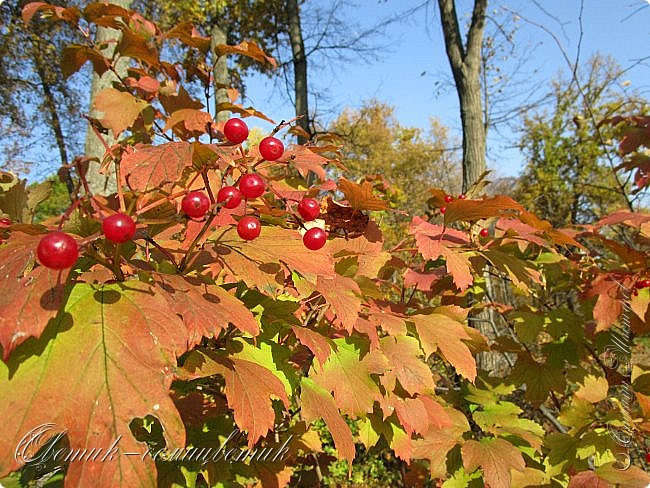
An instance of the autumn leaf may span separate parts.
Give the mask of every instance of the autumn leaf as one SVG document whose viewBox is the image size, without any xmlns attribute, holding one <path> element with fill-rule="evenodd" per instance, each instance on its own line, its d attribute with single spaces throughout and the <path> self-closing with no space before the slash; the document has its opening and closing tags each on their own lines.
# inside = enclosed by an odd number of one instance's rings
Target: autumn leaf
<svg viewBox="0 0 650 488">
<path fill-rule="evenodd" d="M 14 231 L 7 244 L 0 247 L 0 287 L 3 291 L 0 295 L 0 344 L 2 345 L 3 359 L 6 362 L 13 350 L 30 337 L 40 337 L 50 320 L 56 316 L 64 298 L 67 272 L 60 273 L 41 266 L 35 267 L 35 251 L 43 234 L 29 235 Z"/>
<path fill-rule="evenodd" d="M 469 473 L 480 467 L 483 473 L 483 478 L 485 485 L 491 488 L 509 488 L 511 485 L 511 479 L 510 470 L 524 471 L 525 467 L 525 462 L 520 451 L 510 443 L 502 439 L 488 438 L 484 438 L 479 442 L 470 440 L 465 443 L 462 448 L 463 465 Z"/>
<path fill-rule="evenodd" d="M 188 350 L 200 343 L 202 337 L 215 337 L 231 323 L 238 329 L 253 336 L 259 335 L 259 327 L 251 312 L 235 297 L 220 286 L 203 283 L 196 279 L 172 275 L 157 274 L 154 279 L 158 289 L 168 302 L 171 309 L 181 317 L 188 331 L 187 344 Z"/>
<path fill-rule="evenodd" d="M 471 271 L 471 264 L 466 254 L 460 249 L 455 249 L 469 243 L 467 235 L 459 231 L 432 224 L 418 217 L 414 217 L 411 224 L 410 231 L 415 237 L 418 249 L 424 258 L 434 260 L 442 256 L 446 261 L 445 265 L 447 270 L 453 277 L 455 285 L 462 291 L 473 283 L 473 277 Z"/>
<path fill-rule="evenodd" d="M 173 39 L 178 39 L 185 44 L 198 49 L 203 52 L 207 52 L 210 47 L 210 36 L 202 36 L 191 23 L 185 22 L 177 25 L 165 33 L 165 37 Z"/>
<path fill-rule="evenodd" d="M 447 206 L 444 216 L 444 222 L 447 227 L 452 223 L 458 221 L 466 221 L 471 222 L 483 219 L 500 216 L 515 215 L 524 210 L 522 206 L 511 198 L 506 196 L 496 196 L 479 200 L 466 200 L 456 199 L 445 205 Z"/>
<path fill-rule="evenodd" d="M 415 324 L 422 348 L 427 356 L 439 350 L 447 361 L 464 377 L 473 382 L 477 373 L 475 360 L 468 346 L 462 340 L 470 341 L 471 339 L 461 323 L 441 313 L 435 313 L 427 315 L 414 315 L 407 318 Z"/>
<path fill-rule="evenodd" d="M 310 328 L 298 326 L 292 326 L 293 331 L 300 343 L 310 349 L 321 365 L 325 364 L 332 350 L 329 339 L 317 332 L 310 329 Z"/>
<path fill-rule="evenodd" d="M 371 182 L 365 181 L 361 184 L 354 183 L 344 178 L 340 178 L 338 184 L 339 189 L 343 192 L 348 203 L 353 209 L 360 210 L 387 210 L 388 208 L 385 202 L 381 199 L 373 194 L 373 186 Z"/>
<path fill-rule="evenodd" d="M 184 127 L 188 131 L 206 133 L 208 124 L 213 123 L 213 120 L 209 113 L 194 109 L 181 109 L 172 113 L 168 119 L 163 131 L 166 131 L 182 122 Z"/>
<path fill-rule="evenodd" d="M 199 109 L 203 108 L 203 104 L 197 100 L 193 99 L 182 86 L 178 88 L 178 92 L 169 93 L 162 89 L 159 96 L 159 99 L 163 107 L 168 114 L 171 114 L 182 109 Z"/>
<path fill-rule="evenodd" d="M 432 478 L 443 478 L 448 475 L 447 471 L 446 462 L 448 452 L 455 446 L 462 441 L 463 434 L 470 429 L 467 419 L 460 411 L 453 409 L 445 409 L 450 425 L 445 424 L 440 427 L 432 423 L 429 430 L 419 439 L 413 441 L 413 449 L 412 456 L 416 459 L 428 459 Z"/>
<path fill-rule="evenodd" d="M 275 422 L 275 414 L 271 400 L 272 396 L 278 399 L 288 408 L 289 402 L 284 385 L 273 373 L 266 368 L 254 362 L 233 357 L 224 357 L 209 351 L 194 350 L 186 361 L 185 367 L 191 378 L 196 378 L 218 374 L 225 379 L 225 394 L 228 401 L 228 405 L 233 411 L 235 421 L 239 428 L 248 432 L 248 444 L 251 448 L 258 440 L 274 428 Z"/>
<path fill-rule="evenodd" d="M 319 276 L 317 281 L 316 288 L 323 296 L 330 305 L 336 314 L 338 324 L 351 333 L 357 323 L 357 319 L 361 309 L 361 299 L 362 293 L 357 284 L 353 279 L 337 275 L 331 278 Z"/>
<path fill-rule="evenodd" d="M 333 391 L 338 407 L 344 412 L 359 416 L 372 411 L 373 402 L 381 396 L 379 388 L 370 375 L 370 371 L 367 365 L 361 361 L 359 347 L 353 342 L 348 342 L 344 339 L 334 339 L 335 348 L 323 366 L 321 371 L 315 370 L 310 376 L 316 383 L 328 391 Z"/>
<path fill-rule="evenodd" d="M 239 54 L 253 59 L 261 63 L 269 63 L 273 68 L 277 67 L 277 62 L 273 57 L 266 55 L 262 49 L 258 45 L 253 42 L 248 41 L 244 41 L 236 45 L 231 45 L 219 44 L 214 47 L 214 51 L 217 56 L 222 56 L 226 54 Z"/>
<path fill-rule="evenodd" d="M 132 31 L 131 29 L 123 28 L 121 38 L 117 48 L 117 50 L 121 55 L 126 57 L 140 60 L 152 66 L 157 66 L 159 63 L 159 54 L 154 44 L 150 42 L 143 34 Z"/>
<path fill-rule="evenodd" d="M 263 289 L 268 282 L 269 286 L 276 281 L 276 276 L 282 269 L 281 262 L 291 270 L 296 271 L 312 283 L 316 283 L 317 278 L 334 277 L 334 268 L 332 258 L 328 251 L 327 246 L 317 251 L 311 251 L 305 248 L 299 233 L 295 230 L 271 226 L 264 226 L 259 237 L 253 241 L 244 241 L 238 237 L 234 229 L 219 232 L 219 242 L 212 245 L 206 245 L 212 256 L 222 268 L 251 286 L 259 285 Z"/>
<path fill-rule="evenodd" d="M 500 271 L 507 274 L 511 278 L 514 285 L 521 290 L 528 291 L 531 283 L 541 284 L 541 275 L 539 271 L 527 265 L 527 262 L 512 255 L 495 249 L 487 249 L 480 252 L 490 263 L 495 268 Z"/>
<path fill-rule="evenodd" d="M 105 114 L 100 120 L 101 124 L 111 130 L 116 138 L 125 130 L 132 126 L 138 116 L 143 109 L 148 106 L 147 102 L 136 98 L 129 93 L 117 90 L 113 88 L 106 88 L 97 94 L 95 98 L 95 109 Z"/>
<path fill-rule="evenodd" d="M 302 415 L 307 422 L 311 422 L 319 418 L 324 420 L 332 437 L 339 456 L 348 461 L 350 467 L 355 457 L 355 448 L 354 443 L 350 429 L 345 421 L 342 417 L 334 400 L 329 392 L 306 376 L 301 382 L 301 395 L 300 395 Z"/>
<path fill-rule="evenodd" d="M 395 380 L 399 381 L 401 387 L 411 395 L 418 393 L 435 393 L 435 384 L 431 371 L 422 357 L 422 353 L 417 339 L 406 336 L 390 336 L 380 339 L 380 349 L 369 353 L 362 362 L 367 365 L 370 373 L 382 375 L 389 380 L 381 383 L 390 391 L 394 391 L 396 385 Z"/>
<path fill-rule="evenodd" d="M 288 163 L 300 173 L 306 179 L 310 171 L 317 175 L 321 181 L 325 181 L 328 177 L 323 165 L 329 164 L 329 159 L 313 151 L 313 148 L 294 145 L 287 149 L 282 156 L 282 160 Z"/>
<path fill-rule="evenodd" d="M 123 183 L 138 191 L 147 191 L 155 189 L 165 184 L 177 182 L 180 178 L 184 169 L 192 165 L 192 145 L 187 142 L 171 142 L 156 146 L 139 144 L 125 151 L 120 164 L 122 172 Z"/>
<path fill-rule="evenodd" d="M 240 115 L 245 117 L 252 116 L 259 118 L 273 124 L 277 123 L 263 113 L 251 107 L 246 108 L 240 105 L 235 104 L 228 102 L 220 102 L 217 107 L 217 112 L 226 111 L 232 112 Z"/>
<path fill-rule="evenodd" d="M 151 292 L 150 286 L 138 281 L 95 287 L 78 283 L 72 290 L 63 313 L 53 320 L 39 339 L 22 344 L 6 364 L 0 362 L 0 388 L 3 392 L 3 400 L 0 404 L 0 416 L 14 420 L 0 424 L 0 476 L 19 467 L 14 457 L 14 450 L 23 436 L 37 426 L 51 422 L 60 430 L 66 429 L 71 449 L 109 448 L 118 438 L 120 452 L 141 452 L 146 446 L 137 442 L 130 432 L 129 425 L 133 418 L 154 415 L 160 420 L 169 446 L 184 446 L 185 434 L 181 419 L 169 395 L 177 356 L 185 351 L 185 329 L 179 318 L 170 311 L 164 298 Z M 121 486 L 152 486 L 156 478 L 154 462 L 148 458 L 130 461 L 127 456 L 117 456 L 110 462 L 71 462 L 66 475 L 66 485 L 106 487 Z"/>
<path fill-rule="evenodd" d="M 597 377 L 593 375 L 587 375 L 582 382 L 579 388 L 575 393 L 576 397 L 591 403 L 597 403 L 607 398 L 609 386 L 607 379 L 601 376 Z"/>
<path fill-rule="evenodd" d="M 107 60 L 100 52 L 87 46 L 73 44 L 65 47 L 62 54 L 61 63 L 62 74 L 67 78 L 78 71 L 88 60 L 92 63 L 94 72 L 100 77 L 109 69 Z"/>
</svg>

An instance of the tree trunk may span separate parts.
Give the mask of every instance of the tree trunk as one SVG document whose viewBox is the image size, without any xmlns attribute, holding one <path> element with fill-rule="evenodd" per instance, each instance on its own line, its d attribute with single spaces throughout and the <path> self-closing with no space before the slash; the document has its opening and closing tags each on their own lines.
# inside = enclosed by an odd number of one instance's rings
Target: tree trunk
<svg viewBox="0 0 650 488">
<path fill-rule="evenodd" d="M 298 121 L 298 125 L 302 128 L 309 134 L 311 134 L 308 105 L 307 57 L 306 57 L 302 32 L 298 0 L 287 0 L 287 7 L 289 34 L 292 50 L 294 75 L 295 111 L 296 117 L 301 117 Z M 305 144 L 307 141 L 306 137 L 298 136 L 298 144 Z"/>
<path fill-rule="evenodd" d="M 211 48 L 215 61 L 213 71 L 215 98 L 215 118 L 217 122 L 227 121 L 229 117 L 229 111 L 219 110 L 219 104 L 229 102 L 227 91 L 229 84 L 229 76 L 226 55 L 216 57 L 214 53 L 216 46 L 222 44 L 227 44 L 227 36 L 225 31 L 217 23 L 212 27 L 211 36 Z"/>
<path fill-rule="evenodd" d="M 74 185 L 70 177 L 69 170 L 65 167 L 68 163 L 68 155 L 65 140 L 55 100 L 45 69 L 42 65 L 42 61 L 38 56 L 34 56 L 34 61 L 41 84 L 44 96 L 45 107 L 49 113 L 50 119 L 50 126 L 54 134 L 59 152 L 62 167 L 59 173 L 63 175 L 68 192 L 71 196 L 74 190 Z"/>
<path fill-rule="evenodd" d="M 481 48 L 485 23 L 487 0 L 475 0 L 472 17 L 465 46 L 461 36 L 454 0 L 438 0 L 446 51 L 454 79 L 459 102 L 463 136 L 463 192 L 467 191 L 471 186 L 485 170 L 486 166 L 485 155 L 486 150 L 485 141 L 486 134 L 483 119 L 480 79 L 481 59 Z"/>
<path fill-rule="evenodd" d="M 105 153 L 105 148 L 102 142 L 95 134 L 93 130 L 89 127 L 87 131 L 85 145 L 85 153 L 87 157 L 97 158 L 99 162 L 91 162 L 86 176 L 91 191 L 95 194 L 108 195 L 117 191 L 117 184 L 114 169 L 107 174 L 100 174 L 99 169 Z M 95 98 L 99 92 L 112 86 L 118 79 L 114 73 L 107 71 L 101 78 L 94 72 L 91 88 L 89 107 L 89 116 L 95 118 L 99 115 L 94 106 Z M 110 40 L 120 39 L 121 31 L 98 26 L 95 41 L 98 45 Z M 125 77 L 128 66 L 128 59 L 122 57 L 117 64 L 116 70 L 120 77 Z M 111 58 L 116 47 L 116 42 L 109 42 L 102 52 L 107 58 Z M 131 0 L 110 0 L 108 2 L 128 9 L 131 4 Z M 114 136 L 110 133 L 103 136 L 109 147 L 115 143 Z"/>
</svg>

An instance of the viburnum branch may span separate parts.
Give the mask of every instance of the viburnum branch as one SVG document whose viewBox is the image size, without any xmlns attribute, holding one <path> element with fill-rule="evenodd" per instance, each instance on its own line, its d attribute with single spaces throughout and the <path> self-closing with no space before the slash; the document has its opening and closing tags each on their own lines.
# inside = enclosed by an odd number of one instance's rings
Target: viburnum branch
<svg viewBox="0 0 650 488">
<path fill-rule="evenodd" d="M 115 160 L 115 165 L 117 185 L 117 189 L 118 199 L 120 207 L 120 211 L 125 214 L 126 208 L 123 191 L 122 185 L 121 170 L 121 166 L 119 162 Z"/>
<path fill-rule="evenodd" d="M 152 245 L 164 255 L 167 257 L 177 270 L 179 270 L 179 267 L 172 253 L 158 244 L 146 231 L 140 231 L 141 236 L 147 243 Z"/>
</svg>

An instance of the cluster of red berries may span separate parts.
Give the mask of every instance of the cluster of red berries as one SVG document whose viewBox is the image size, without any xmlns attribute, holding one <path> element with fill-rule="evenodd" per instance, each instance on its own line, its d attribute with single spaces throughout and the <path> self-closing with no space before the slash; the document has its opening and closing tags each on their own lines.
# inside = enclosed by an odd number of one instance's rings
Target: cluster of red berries
<svg viewBox="0 0 650 488">
<path fill-rule="evenodd" d="M 650 288 L 650 279 L 643 279 L 645 280 L 640 280 L 635 283 L 633 293 L 636 296 L 638 296 L 638 290 L 641 289 L 646 288 Z"/>
<path fill-rule="evenodd" d="M 79 256 L 78 245 L 72 236 L 60 231 L 48 233 L 40 240 L 37 250 L 38 260 L 46 267 L 59 270 L 69 268 L 75 263 Z M 254 199 L 259 197 L 266 191 L 266 183 L 260 175 L 248 172 L 239 179 L 238 186 L 223 186 L 217 194 L 216 201 L 226 208 L 231 209 L 238 207 L 243 199 Z M 130 216 L 123 213 L 118 213 L 103 219 L 102 228 L 105 238 L 117 244 L 129 241 L 136 235 L 136 224 Z M 189 218 L 202 219 L 209 212 L 211 205 L 209 197 L 201 191 L 191 191 L 181 200 L 181 209 Z M 239 144 L 245 141 L 249 133 L 248 127 L 241 119 L 232 118 L 224 125 L 224 135 L 229 142 Z M 261 224 L 258 218 L 251 216 L 244 216 L 238 221 L 237 232 L 241 238 L 248 241 L 256 239 L 261 234 Z M 276 161 L 284 154 L 284 147 L 282 142 L 274 137 L 266 137 L 259 143 L 259 152 L 266 161 Z M 327 239 L 327 233 L 321 228 L 311 228 L 303 235 L 303 243 L 309 250 L 317 250 L 323 247 Z M 315 199 L 305 198 L 298 203 L 298 212 L 304 221 L 314 221 L 320 214 L 320 205 Z M 6 227 L 12 224 L 8 219 L 1 219 L 0 226 Z"/>
<path fill-rule="evenodd" d="M 445 203 L 450 203 L 454 200 L 453 196 L 447 194 L 447 195 L 444 196 L 444 199 Z M 441 214 L 445 214 L 447 210 L 447 206 L 443 206 L 439 209 Z M 457 198 L 460 200 L 464 200 L 467 196 L 464 194 L 459 194 Z"/>
</svg>

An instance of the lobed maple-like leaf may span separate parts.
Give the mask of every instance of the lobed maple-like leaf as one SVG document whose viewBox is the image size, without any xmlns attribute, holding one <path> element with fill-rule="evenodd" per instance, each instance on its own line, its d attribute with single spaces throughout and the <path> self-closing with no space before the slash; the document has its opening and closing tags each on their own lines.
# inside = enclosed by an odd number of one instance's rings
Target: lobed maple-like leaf
<svg viewBox="0 0 650 488">
<path fill-rule="evenodd" d="M 217 112 L 226 111 L 232 112 L 240 115 L 244 117 L 253 116 L 259 118 L 268 122 L 275 125 L 275 121 L 274 121 L 263 113 L 251 107 L 246 108 L 240 105 L 227 102 L 222 102 L 217 105 Z"/>
<path fill-rule="evenodd" d="M 387 210 L 388 208 L 385 202 L 380 198 L 374 195 L 373 190 L 373 186 L 371 182 L 365 181 L 361 184 L 354 183 L 344 178 L 340 178 L 338 184 L 339 189 L 343 192 L 351 208 L 358 210 Z"/>
<path fill-rule="evenodd" d="M 360 416 L 372 411 L 374 401 L 379 399 L 381 395 L 379 388 L 371 376 L 371 372 L 366 363 L 361 361 L 359 346 L 344 339 L 334 339 L 335 348 L 332 352 L 320 371 L 316 370 L 309 375 L 316 383 L 328 391 L 333 391 L 338 407 L 344 412 Z"/>
<path fill-rule="evenodd" d="M 19 467 L 13 453 L 23 436 L 39 425 L 54 423 L 56 432 L 66 430 L 71 449 L 104 449 L 102 455 L 106 454 L 113 442 L 118 441 L 119 452 L 109 461 L 71 461 L 66 477 L 66 486 L 96 487 L 131 486 L 153 486 L 156 477 L 154 463 L 150 458 L 125 456 L 123 452 L 146 452 L 146 445 L 137 442 L 130 432 L 129 425 L 133 418 L 154 415 L 160 420 L 169 446 L 183 447 L 185 439 L 182 421 L 169 395 L 177 355 L 184 353 L 185 333 L 183 324 L 160 295 L 154 294 L 149 286 L 138 281 L 96 287 L 79 283 L 72 289 L 63 313 L 53 320 L 39 339 L 27 342 L 18 348 L 6 364 L 0 362 L 0 389 L 3 393 L 0 414 L 4 419 L 11 419 L 0 424 L 0 477 Z"/>
<path fill-rule="evenodd" d="M 30 337 L 39 338 L 50 320 L 56 316 L 64 299 L 67 272 L 57 272 L 38 265 L 34 270 L 35 260 L 35 251 L 43 234 L 30 235 L 14 231 L 6 245 L 0 246 L 0 287 L 3 291 L 0 295 L 0 345 L 2 345 L 3 358 L 6 362 L 13 350 Z"/>
<path fill-rule="evenodd" d="M 300 343 L 309 348 L 321 365 L 325 364 L 331 352 L 330 340 L 321 334 L 306 327 L 296 326 L 292 326 L 293 331 Z"/>
<path fill-rule="evenodd" d="M 95 98 L 95 109 L 104 114 L 100 121 L 102 125 L 111 130 L 116 138 L 125 130 L 132 126 L 138 116 L 143 109 L 148 106 L 147 102 L 136 98 L 129 93 L 112 88 L 106 88 L 97 94 Z"/>
<path fill-rule="evenodd" d="M 539 363 L 534 360 L 527 354 L 521 354 L 518 359 L 510 375 L 510 379 L 518 384 L 526 384 L 526 399 L 535 405 L 539 405 L 544 402 L 552 391 L 563 391 L 566 381 L 564 376 L 562 370 L 546 363 Z"/>
<path fill-rule="evenodd" d="M 414 459 L 428 459 L 432 478 L 442 478 L 447 476 L 446 458 L 449 451 L 455 446 L 462 441 L 462 435 L 470 429 L 467 419 L 460 411 L 453 409 L 444 409 L 451 425 L 438 426 L 433 423 L 429 430 L 419 439 L 413 441 L 413 448 L 412 455 Z"/>
<path fill-rule="evenodd" d="M 65 47 L 62 54 L 61 63 L 62 72 L 66 78 L 77 72 L 88 60 L 92 63 L 94 72 L 100 77 L 109 69 L 107 59 L 98 51 L 88 46 L 72 44 Z"/>
<path fill-rule="evenodd" d="M 244 41 L 236 45 L 231 45 L 219 44 L 214 47 L 214 51 L 217 56 L 222 56 L 226 54 L 239 54 L 253 59 L 261 63 L 269 63 L 273 68 L 277 67 L 277 62 L 273 57 L 266 55 L 262 49 L 256 44 L 250 41 Z"/>
<path fill-rule="evenodd" d="M 431 371 L 422 357 L 422 352 L 416 338 L 405 336 L 388 336 L 380 339 L 380 349 L 369 353 L 362 362 L 367 365 L 370 373 L 383 375 L 388 381 L 381 381 L 388 391 L 393 391 L 396 386 L 395 380 L 398 380 L 402 388 L 411 395 L 418 393 L 435 393 L 435 384 Z"/>
<path fill-rule="evenodd" d="M 520 451 L 510 443 L 503 439 L 489 438 L 483 438 L 480 442 L 472 440 L 467 441 L 462 448 L 463 465 L 469 473 L 480 467 L 483 473 L 483 478 L 485 485 L 491 488 L 510 488 L 511 484 L 511 469 L 522 471 L 525 469 L 525 462 Z"/>
<path fill-rule="evenodd" d="M 281 263 L 293 271 L 297 272 L 313 284 L 320 277 L 335 278 L 333 261 L 327 246 L 317 251 L 308 250 L 304 245 L 298 231 L 272 226 L 263 226 L 260 236 L 252 241 L 245 241 L 238 237 L 233 227 L 218 233 L 218 241 L 205 246 L 214 261 L 213 266 L 217 265 L 238 280 L 243 280 L 248 286 L 257 286 L 262 290 L 275 288 L 284 284 L 284 278 L 279 284 L 276 277 L 283 269 Z"/>
<path fill-rule="evenodd" d="M 22 16 L 23 20 L 27 25 L 38 11 L 42 11 L 43 16 L 54 17 L 68 22 L 72 24 L 76 24 L 82 14 L 77 7 L 66 8 L 49 4 L 45 2 L 32 2 L 25 5 L 22 10 Z"/>
<path fill-rule="evenodd" d="M 242 429 L 248 432 L 248 444 L 251 448 L 258 440 L 272 430 L 275 424 L 275 413 L 272 405 L 271 396 L 281 400 L 285 407 L 289 408 L 289 401 L 283 384 L 270 370 L 254 362 L 233 357 L 225 357 L 206 351 L 194 350 L 185 364 L 185 368 L 190 374 L 190 378 L 195 378 L 219 374 L 225 379 L 225 393 L 228 401 L 228 405 L 233 411 L 235 423 Z"/>
<path fill-rule="evenodd" d="M 362 293 L 357 283 L 353 279 L 338 275 L 331 278 L 319 276 L 315 287 L 323 296 L 331 306 L 336 315 L 336 323 L 351 333 L 357 323 L 358 316 L 361 310 L 361 299 Z"/>
<path fill-rule="evenodd" d="M 147 191 L 155 189 L 165 184 L 177 182 L 180 178 L 184 169 L 192 165 L 192 156 L 193 152 L 192 145 L 187 142 L 169 142 L 161 145 L 153 146 L 138 144 L 132 149 L 125 150 L 120 164 L 122 176 L 122 183 L 137 191 Z"/>
<path fill-rule="evenodd" d="M 453 276 L 454 283 L 461 291 L 470 286 L 473 282 L 470 262 L 466 254 L 460 249 L 456 250 L 469 242 L 467 235 L 459 231 L 432 224 L 418 217 L 414 217 L 409 230 L 415 237 L 418 249 L 425 259 L 437 259 L 441 256 L 445 258 L 447 271 Z"/>
<path fill-rule="evenodd" d="M 464 377 L 473 382 L 477 373 L 475 359 L 465 341 L 469 342 L 471 338 L 461 323 L 442 313 L 434 313 L 426 315 L 412 315 L 407 319 L 414 323 L 423 349 L 427 356 L 439 350 L 447 361 Z"/>
<path fill-rule="evenodd" d="M 157 289 L 167 300 L 171 309 L 181 317 L 188 331 L 187 342 L 188 350 L 200 343 L 202 337 L 215 337 L 231 323 L 241 331 L 255 336 L 259 334 L 259 327 L 251 312 L 234 296 L 220 286 L 203 283 L 197 279 L 173 275 L 156 274 L 155 279 Z"/>
<path fill-rule="evenodd" d="M 447 209 L 444 215 L 444 222 L 447 226 L 456 221 L 466 221 L 471 222 L 492 217 L 501 216 L 515 215 L 524 210 L 522 206 L 510 197 L 504 196 L 497 196 L 478 200 L 466 200 L 456 199 L 446 205 Z"/>
<path fill-rule="evenodd" d="M 203 52 L 207 52 L 210 47 L 210 37 L 201 35 L 192 24 L 188 22 L 178 24 L 165 33 L 165 37 L 173 39 L 178 39 L 185 44 L 198 49 Z"/>
<path fill-rule="evenodd" d="M 137 59 L 146 63 L 152 66 L 157 66 L 160 60 L 158 51 L 154 44 L 150 43 L 146 37 L 142 33 L 136 32 L 127 28 L 123 28 L 121 38 L 116 50 L 123 56 L 129 58 Z"/>
<path fill-rule="evenodd" d="M 349 427 L 341 415 L 334 399 L 328 391 L 309 378 L 303 378 L 301 382 L 301 393 L 300 398 L 302 415 L 308 423 L 320 418 L 324 420 L 332 437 L 339 456 L 348 461 L 350 467 L 355 457 L 355 448 L 352 434 Z"/>
<path fill-rule="evenodd" d="M 306 179 L 310 171 L 317 175 L 321 181 L 325 181 L 328 177 L 323 165 L 328 164 L 330 160 L 323 156 L 314 152 L 314 148 L 303 146 L 298 146 L 294 145 L 287 149 L 284 153 L 281 160 L 286 162 L 299 172 Z"/>
<path fill-rule="evenodd" d="M 163 131 L 166 131 L 182 122 L 185 129 L 190 132 L 199 132 L 206 133 L 208 124 L 213 123 L 213 119 L 209 113 L 194 109 L 181 109 L 172 113 L 168 119 Z"/>
</svg>

